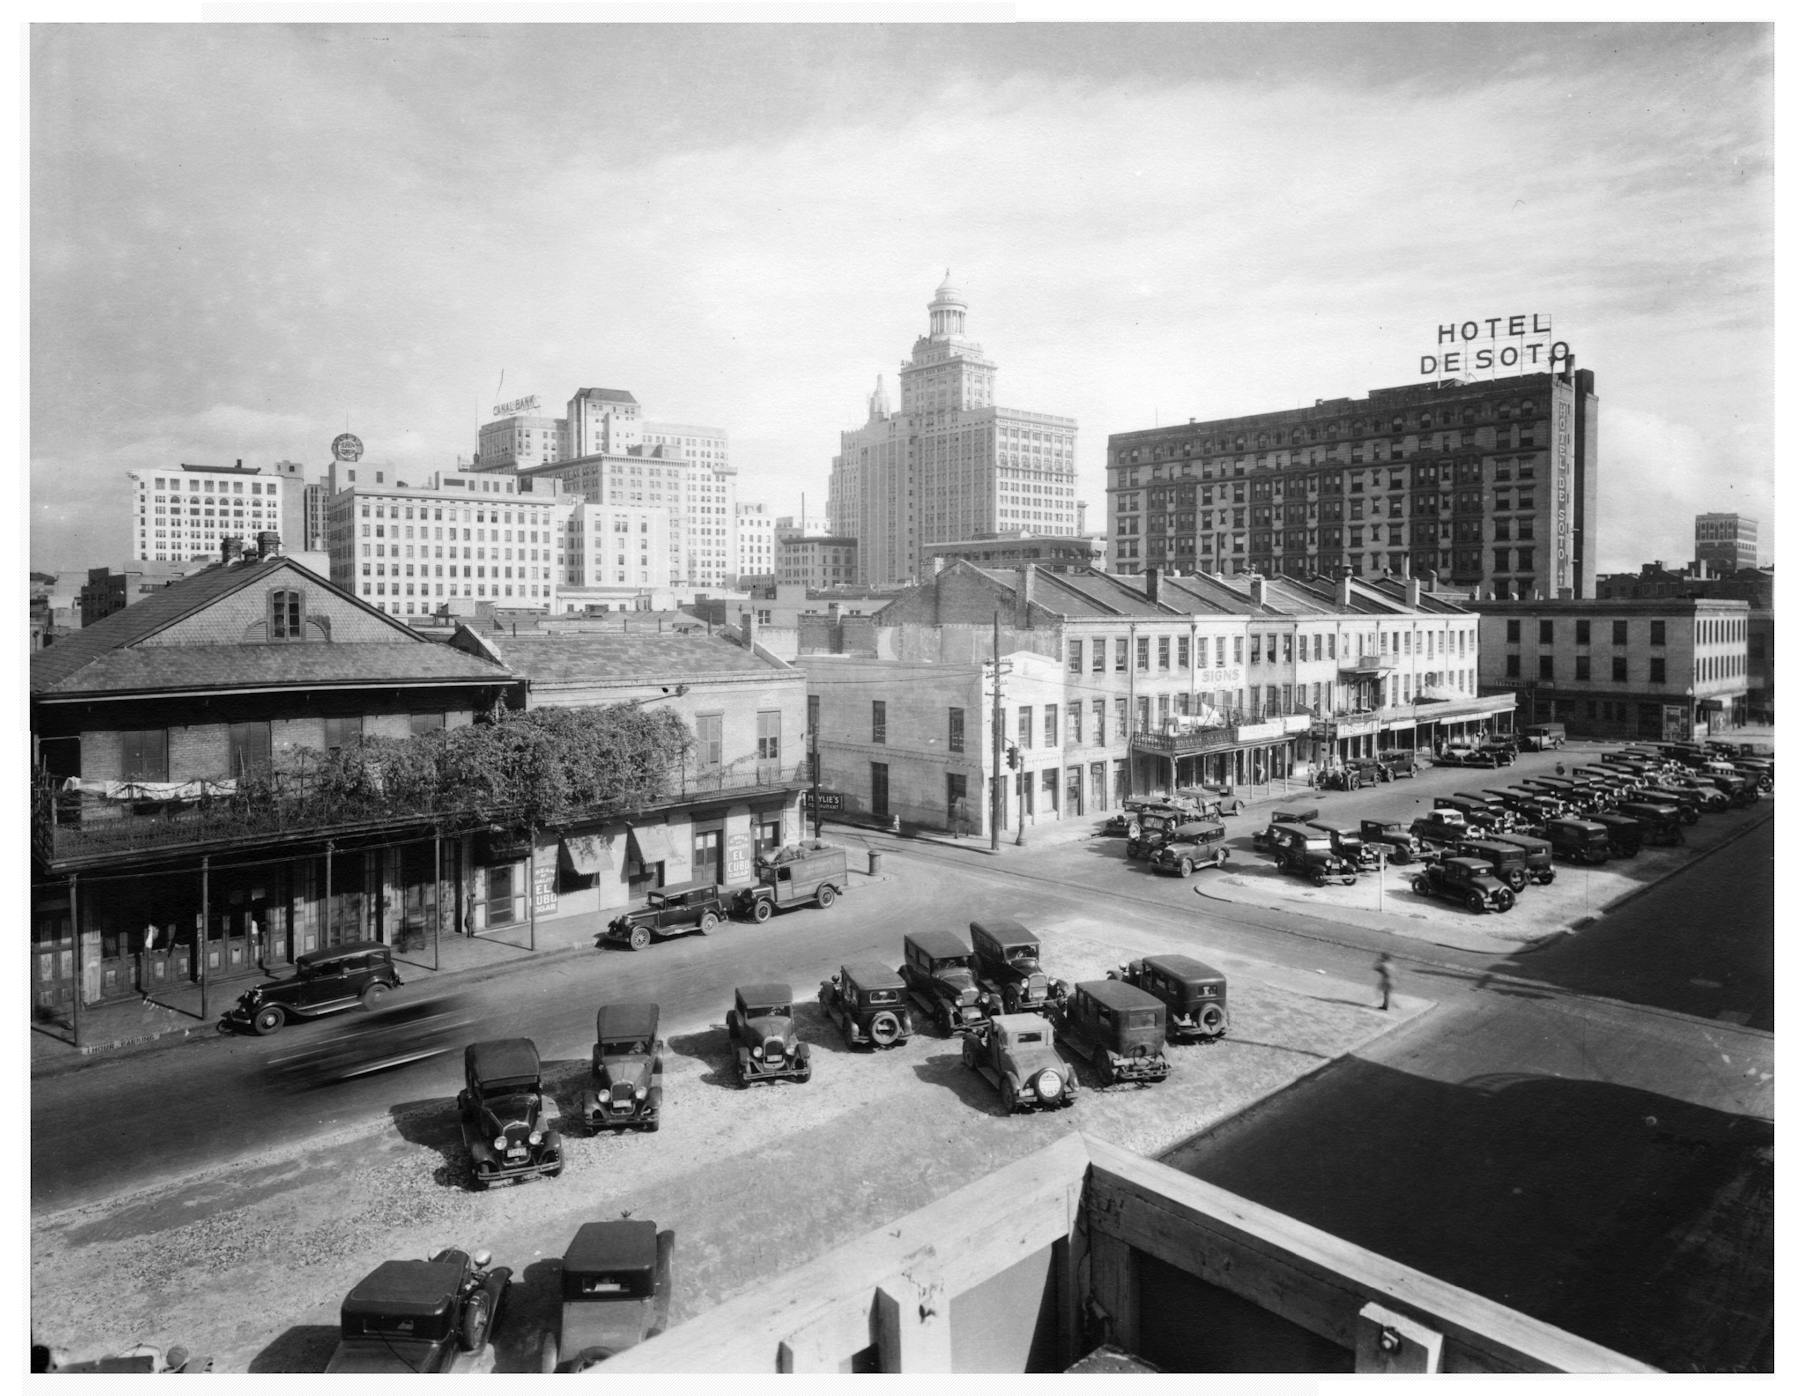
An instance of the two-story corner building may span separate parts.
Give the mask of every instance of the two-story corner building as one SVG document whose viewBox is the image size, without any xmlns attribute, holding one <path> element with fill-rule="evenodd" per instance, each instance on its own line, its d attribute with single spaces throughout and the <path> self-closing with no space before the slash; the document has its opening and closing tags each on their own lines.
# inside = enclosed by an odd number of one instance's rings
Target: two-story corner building
<svg viewBox="0 0 1800 1396">
<path fill-rule="evenodd" d="M 154 592 L 31 657 L 30 712 L 37 785 L 33 808 L 32 995 L 39 1012 L 60 1015 L 79 1003 L 129 996 L 172 982 L 222 978 L 332 944 L 370 938 L 400 943 L 451 912 L 475 926 L 511 918 L 524 908 L 512 874 L 464 866 L 465 845 L 439 838 L 428 814 L 336 821 L 327 815 L 249 816 L 234 799 L 240 778 L 268 772 L 303 783 L 309 761 L 362 735 L 398 737 L 470 723 L 518 685 L 494 658 L 431 641 L 274 551 L 274 534 L 266 534 L 263 556 L 245 561 L 237 539 L 226 542 L 223 563 Z"/>
<path fill-rule="evenodd" d="M 869 657 L 800 658 L 827 718 L 821 723 L 820 770 L 851 810 L 949 828 L 960 822 L 985 828 L 992 742 L 947 752 L 952 710 L 987 727 L 990 714 L 968 715 L 979 670 L 998 650 L 1002 658 L 1003 745 L 1018 748 L 1018 766 L 1009 766 L 1002 815 L 1009 824 L 1099 814 L 1132 795 L 1199 785 L 1255 788 L 1295 778 L 1300 764 L 1431 743 L 1508 720 L 1512 695 L 1477 695 L 1477 617 L 1405 580 L 1393 583 L 1187 576 L 987 571 L 959 561 L 903 594 L 872 619 Z M 878 743 L 867 738 L 879 714 L 890 735 Z"/>
<path fill-rule="evenodd" d="M 525 681 L 528 707 L 582 707 L 625 703 L 665 707 L 682 717 L 696 741 L 668 798 L 645 809 L 597 812 L 541 833 L 531 858 L 537 873 L 537 914 L 574 915 L 622 907 L 659 887 L 694 881 L 728 884 L 753 882 L 756 855 L 804 837 L 799 800 L 810 779 L 805 753 L 807 714 L 805 675 L 755 643 L 753 622 L 746 645 L 744 630 L 714 633 L 639 628 L 568 634 L 524 632 L 492 639 L 493 650 Z"/>
<path fill-rule="evenodd" d="M 1561 721 L 1571 735 L 1675 741 L 1742 724 L 1747 690 L 1749 603 L 1738 599 L 1672 597 L 1631 601 L 1483 601 L 1481 681 L 1483 688 L 1517 694 L 1522 723 Z"/>
</svg>

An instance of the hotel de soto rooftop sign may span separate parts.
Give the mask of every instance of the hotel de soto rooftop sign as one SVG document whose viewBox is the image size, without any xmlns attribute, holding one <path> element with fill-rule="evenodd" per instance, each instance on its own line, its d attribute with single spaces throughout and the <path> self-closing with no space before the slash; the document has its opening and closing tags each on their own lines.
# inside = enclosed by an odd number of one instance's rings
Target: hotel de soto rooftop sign
<svg viewBox="0 0 1800 1396">
<path fill-rule="evenodd" d="M 1433 352 L 1420 356 L 1419 372 L 1422 377 L 1438 378 L 1474 374 L 1522 374 L 1566 368 L 1571 358 L 1569 344 L 1554 337 L 1551 316 L 1536 312 L 1439 323 Z"/>
</svg>

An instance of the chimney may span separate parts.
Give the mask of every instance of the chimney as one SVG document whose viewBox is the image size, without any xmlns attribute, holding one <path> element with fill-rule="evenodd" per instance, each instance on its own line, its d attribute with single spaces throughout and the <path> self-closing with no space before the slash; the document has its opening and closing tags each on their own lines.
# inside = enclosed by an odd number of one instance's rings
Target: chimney
<svg viewBox="0 0 1800 1396">
<path fill-rule="evenodd" d="M 1421 587 L 1418 580 L 1407 575 L 1404 579 L 1404 589 L 1405 604 L 1410 608 L 1417 608 L 1420 604 Z"/>
<path fill-rule="evenodd" d="M 279 556 L 281 551 L 280 534 L 270 531 L 261 531 L 256 536 L 258 551 L 261 557 L 265 559 Z"/>
<path fill-rule="evenodd" d="M 1351 603 L 1351 580 L 1349 572 L 1346 570 L 1341 572 L 1337 582 L 1336 595 L 1336 603 L 1339 609 L 1347 610 Z"/>
<path fill-rule="evenodd" d="M 1036 566 L 1028 561 L 1020 568 L 1015 593 L 1014 628 L 1024 630 L 1031 628 L 1030 609 L 1034 599 Z"/>
<path fill-rule="evenodd" d="M 1146 598 L 1151 605 L 1160 604 L 1161 574 L 1157 567 L 1150 567 L 1145 571 L 1146 585 Z"/>
<path fill-rule="evenodd" d="M 1249 578 L 1249 592 L 1252 603 L 1259 606 L 1266 604 L 1266 583 L 1264 577 L 1259 573 L 1250 573 Z"/>
<path fill-rule="evenodd" d="M 240 537 L 226 537 L 221 540 L 221 560 L 224 565 L 229 566 L 241 560 L 244 549 L 244 540 Z"/>
<path fill-rule="evenodd" d="M 755 612 L 749 611 L 740 612 L 740 627 L 744 646 L 747 650 L 754 651 L 757 641 Z"/>
</svg>

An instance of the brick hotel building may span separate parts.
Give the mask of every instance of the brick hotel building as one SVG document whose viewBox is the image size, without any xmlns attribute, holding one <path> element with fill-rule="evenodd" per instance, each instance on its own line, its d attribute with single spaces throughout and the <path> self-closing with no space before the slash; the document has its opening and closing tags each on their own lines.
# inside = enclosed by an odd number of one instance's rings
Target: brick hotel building
<svg viewBox="0 0 1800 1396">
<path fill-rule="evenodd" d="M 1379 576 L 1385 573 L 1435 574 L 1439 586 L 1490 596 L 1592 598 L 1595 592 L 1598 410 L 1592 371 L 1571 368 L 1475 383 L 1451 379 L 1373 390 L 1366 398 L 1319 400 L 1313 406 L 1111 435 L 1107 452 L 1109 531 L 1115 571 L 1130 574 L 1157 567 L 1185 572 Z"/>
</svg>

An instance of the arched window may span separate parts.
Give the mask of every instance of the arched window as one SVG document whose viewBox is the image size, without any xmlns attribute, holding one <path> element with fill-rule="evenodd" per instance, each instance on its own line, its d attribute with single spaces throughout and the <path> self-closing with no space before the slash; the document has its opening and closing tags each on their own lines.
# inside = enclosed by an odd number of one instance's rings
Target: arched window
<svg viewBox="0 0 1800 1396">
<path fill-rule="evenodd" d="M 303 639 L 304 613 L 304 595 L 299 589 L 276 589 L 269 592 L 269 623 L 268 630 L 270 641 Z"/>
</svg>

